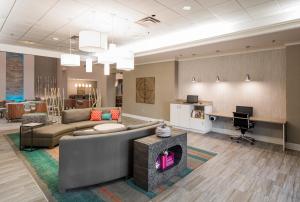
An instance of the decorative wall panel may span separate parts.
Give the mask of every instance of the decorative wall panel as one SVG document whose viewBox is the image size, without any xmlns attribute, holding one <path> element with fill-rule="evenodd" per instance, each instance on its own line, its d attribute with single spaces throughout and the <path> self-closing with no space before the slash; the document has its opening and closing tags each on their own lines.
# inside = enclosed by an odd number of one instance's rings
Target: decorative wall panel
<svg viewBox="0 0 300 202">
<path fill-rule="evenodd" d="M 155 77 L 144 77 L 142 78 L 136 78 L 136 102 L 139 103 L 154 104 L 155 102 Z"/>
<path fill-rule="evenodd" d="M 6 55 L 6 100 L 23 101 L 24 99 L 24 54 L 12 53 L 7 52 Z"/>
</svg>

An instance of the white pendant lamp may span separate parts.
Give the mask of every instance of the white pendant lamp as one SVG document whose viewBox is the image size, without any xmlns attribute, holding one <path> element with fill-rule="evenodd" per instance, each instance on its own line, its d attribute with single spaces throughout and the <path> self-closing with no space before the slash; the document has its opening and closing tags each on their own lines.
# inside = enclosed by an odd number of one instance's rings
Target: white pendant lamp
<svg viewBox="0 0 300 202">
<path fill-rule="evenodd" d="M 92 72 L 92 68 L 93 60 L 91 58 L 87 58 L 86 61 L 86 72 Z"/>
<path fill-rule="evenodd" d="M 71 37 L 71 33 L 70 31 L 69 46 L 69 54 L 62 54 L 61 57 L 61 64 L 62 66 L 66 66 L 73 67 L 80 66 L 80 56 L 75 54 L 72 54 L 72 48 Z"/>
<path fill-rule="evenodd" d="M 108 37 L 107 34 L 95 31 L 89 31 L 85 30 L 87 31 L 80 31 L 79 34 L 79 49 L 86 52 L 100 52 L 106 50 L 107 46 Z"/>
<path fill-rule="evenodd" d="M 116 69 L 117 68 L 118 70 L 122 70 L 129 71 L 134 70 L 134 59 L 119 59 L 117 63 Z"/>
<path fill-rule="evenodd" d="M 117 58 L 116 51 L 116 44 L 112 43 L 110 43 L 109 46 L 108 50 L 102 53 L 98 54 L 98 63 L 104 64 L 107 63 L 111 64 L 116 63 Z"/>
<path fill-rule="evenodd" d="M 78 55 L 73 54 L 69 53 L 71 54 L 62 54 L 61 57 L 61 65 L 64 66 L 71 66 L 69 67 L 73 66 L 75 67 L 76 66 L 80 66 L 80 56 Z"/>
<path fill-rule="evenodd" d="M 116 50 L 117 46 L 115 43 L 109 43 L 109 51 L 113 51 Z"/>
<path fill-rule="evenodd" d="M 116 67 L 118 70 L 122 70 L 129 71 L 134 70 L 134 56 L 133 52 L 129 51 L 123 51 L 119 53 L 121 54 L 120 55 L 118 59 Z"/>
<path fill-rule="evenodd" d="M 110 64 L 109 63 L 105 63 L 104 66 L 104 75 L 108 76 L 109 74 L 110 76 Z"/>
</svg>

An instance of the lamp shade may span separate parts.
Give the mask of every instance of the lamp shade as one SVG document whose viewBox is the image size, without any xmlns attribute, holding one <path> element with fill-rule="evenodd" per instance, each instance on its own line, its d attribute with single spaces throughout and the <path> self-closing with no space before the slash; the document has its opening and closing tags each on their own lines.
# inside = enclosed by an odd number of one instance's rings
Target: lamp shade
<svg viewBox="0 0 300 202">
<path fill-rule="evenodd" d="M 107 49 L 107 43 L 108 39 L 107 34 L 95 31 L 80 31 L 79 34 L 79 49 L 86 52 L 100 52 Z"/>
<path fill-rule="evenodd" d="M 134 56 L 133 52 L 127 51 L 123 51 L 120 53 L 120 57 L 118 59 L 116 67 L 118 70 L 122 70 L 129 71 L 134 69 Z"/>
<path fill-rule="evenodd" d="M 118 60 L 116 68 L 119 70 L 123 70 L 128 71 L 134 70 L 134 59 L 123 59 L 125 58 L 121 59 Z"/>
<path fill-rule="evenodd" d="M 111 53 L 113 52 L 107 51 L 105 52 L 104 52 L 98 55 L 98 63 L 105 64 L 112 64 L 116 62 L 116 58 L 114 54 Z"/>
<path fill-rule="evenodd" d="M 110 64 L 116 63 L 116 61 L 118 57 L 117 53 L 119 53 L 116 50 L 116 44 L 112 43 L 109 44 L 109 49 L 106 51 L 102 53 L 98 54 L 98 63 L 105 64 L 107 63 Z"/>
<path fill-rule="evenodd" d="M 87 58 L 86 61 L 86 72 L 92 72 L 92 66 L 93 60 L 91 58 Z"/>
<path fill-rule="evenodd" d="M 80 57 L 79 55 L 71 54 L 62 54 L 61 57 L 61 65 L 64 66 L 80 66 Z"/>
<path fill-rule="evenodd" d="M 110 75 L 110 64 L 106 63 L 104 65 L 104 75 Z"/>
</svg>

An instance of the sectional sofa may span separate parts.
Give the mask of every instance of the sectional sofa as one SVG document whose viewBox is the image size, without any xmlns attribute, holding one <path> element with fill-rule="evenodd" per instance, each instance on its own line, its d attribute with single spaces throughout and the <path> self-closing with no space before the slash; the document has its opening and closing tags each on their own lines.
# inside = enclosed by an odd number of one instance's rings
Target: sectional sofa
<svg viewBox="0 0 300 202">
<path fill-rule="evenodd" d="M 90 121 L 90 115 L 92 108 L 87 108 L 83 109 L 76 109 L 64 110 L 62 113 L 62 117 L 61 124 L 54 124 L 48 125 L 41 127 L 33 129 L 33 146 L 54 148 L 54 146 L 58 145 L 60 138 L 66 135 L 73 135 L 74 131 L 80 130 L 88 128 L 91 128 L 96 125 L 104 123 L 117 122 L 121 123 L 121 117 L 117 120 Z M 22 145 L 27 146 L 31 146 L 31 138 L 29 133 L 22 134 Z M 100 108 L 104 113 L 108 112 L 112 109 L 116 109 L 120 110 L 121 115 L 121 108 L 117 107 L 110 107 L 108 108 Z"/>
<path fill-rule="evenodd" d="M 115 132 L 104 134 L 98 134 L 96 133 L 88 135 L 83 131 L 78 131 L 75 136 L 65 136 L 60 139 L 59 143 L 60 147 L 59 152 L 59 188 L 62 193 L 69 189 L 93 185 L 106 182 L 128 176 L 132 176 L 133 170 L 133 141 L 139 138 L 155 134 L 155 128 L 161 124 L 158 122 L 149 122 L 144 124 L 134 125 L 128 125 L 126 130 L 119 132 Z"/>
</svg>

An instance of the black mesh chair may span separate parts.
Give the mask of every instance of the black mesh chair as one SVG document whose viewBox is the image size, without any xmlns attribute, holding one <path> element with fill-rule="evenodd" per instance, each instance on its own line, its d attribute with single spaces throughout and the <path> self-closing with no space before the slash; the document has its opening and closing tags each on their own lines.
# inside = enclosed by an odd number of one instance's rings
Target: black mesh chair
<svg viewBox="0 0 300 202">
<path fill-rule="evenodd" d="M 241 141 L 246 140 L 244 141 L 250 142 L 251 145 L 253 145 L 255 141 L 255 139 L 247 136 L 245 134 L 249 129 L 254 128 L 254 122 L 251 122 L 250 119 L 249 114 L 247 113 L 233 112 L 233 123 L 234 127 L 241 131 L 241 135 L 237 136 L 231 137 L 231 139 L 236 141 L 238 143 Z"/>
</svg>

